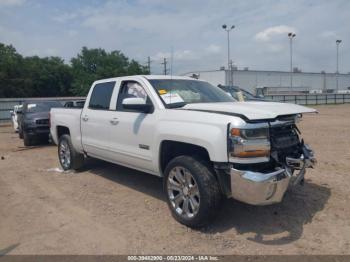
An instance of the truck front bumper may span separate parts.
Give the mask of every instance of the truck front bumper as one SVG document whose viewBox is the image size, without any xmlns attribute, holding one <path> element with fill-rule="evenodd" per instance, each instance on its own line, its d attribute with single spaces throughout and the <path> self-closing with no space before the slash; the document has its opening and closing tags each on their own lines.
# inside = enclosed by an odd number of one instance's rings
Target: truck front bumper
<svg viewBox="0 0 350 262">
<path fill-rule="evenodd" d="M 286 164 L 283 168 L 267 173 L 247 171 L 248 170 L 238 170 L 231 167 L 230 172 L 231 192 L 233 198 L 242 202 L 254 205 L 267 205 L 281 202 L 286 191 L 289 185 L 295 185 L 303 182 L 306 168 L 314 167 L 317 161 L 314 157 L 311 149 L 305 145 L 303 149 L 303 153 L 299 159 L 291 158 L 286 158 Z M 293 175 L 295 169 L 299 172 L 295 175 Z"/>
<path fill-rule="evenodd" d="M 23 130 L 26 132 L 31 136 L 42 136 L 49 135 L 50 131 L 49 127 L 47 126 L 42 126 L 38 127 L 27 127 Z"/>
</svg>

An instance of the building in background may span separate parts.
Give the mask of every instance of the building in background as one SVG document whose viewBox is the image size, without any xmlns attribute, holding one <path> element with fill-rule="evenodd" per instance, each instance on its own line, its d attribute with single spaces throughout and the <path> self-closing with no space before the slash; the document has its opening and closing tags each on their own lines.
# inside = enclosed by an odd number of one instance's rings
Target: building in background
<svg viewBox="0 0 350 262">
<path fill-rule="evenodd" d="M 336 90 L 336 74 L 322 72 L 318 73 L 302 72 L 297 68 L 294 68 L 293 79 L 293 88 L 290 87 L 290 72 L 276 71 L 266 71 L 250 70 L 246 68 L 239 70 L 235 67 L 232 71 L 223 69 L 210 71 L 196 71 L 185 73 L 186 76 L 194 76 L 207 81 L 216 86 L 220 84 L 228 86 L 231 72 L 233 77 L 233 85 L 245 89 L 250 92 L 255 93 L 262 93 L 266 95 L 273 94 L 292 94 L 315 93 L 350 93 L 350 74 L 338 74 L 338 90 Z"/>
</svg>

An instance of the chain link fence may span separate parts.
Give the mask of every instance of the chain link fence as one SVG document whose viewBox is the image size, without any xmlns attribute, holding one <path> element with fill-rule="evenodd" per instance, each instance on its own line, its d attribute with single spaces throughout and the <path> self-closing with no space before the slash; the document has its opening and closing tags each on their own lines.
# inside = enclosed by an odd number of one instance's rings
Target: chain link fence
<svg viewBox="0 0 350 262">
<path fill-rule="evenodd" d="M 282 102 L 298 104 L 303 105 L 314 105 L 335 104 L 341 104 L 350 103 L 350 94 L 302 94 L 290 95 L 286 94 L 284 95 L 268 95 L 264 97 L 268 99 L 277 102 Z"/>
</svg>

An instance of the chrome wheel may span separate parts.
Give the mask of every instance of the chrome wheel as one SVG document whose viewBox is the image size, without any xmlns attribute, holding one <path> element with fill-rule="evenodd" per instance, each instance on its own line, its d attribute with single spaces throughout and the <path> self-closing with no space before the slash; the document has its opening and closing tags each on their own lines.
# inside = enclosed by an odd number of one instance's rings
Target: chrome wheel
<svg viewBox="0 0 350 262">
<path fill-rule="evenodd" d="M 180 166 L 175 166 L 170 172 L 167 181 L 167 189 L 168 195 L 171 205 L 175 209 L 176 213 L 185 218 L 192 218 L 198 213 L 200 205 L 200 196 L 198 186 L 193 176 L 189 170 L 185 168 Z"/>
<path fill-rule="evenodd" d="M 68 169 L 70 168 L 71 160 L 71 154 L 69 146 L 67 142 L 68 141 L 62 140 L 59 147 L 59 156 L 60 162 L 64 169 Z"/>
</svg>

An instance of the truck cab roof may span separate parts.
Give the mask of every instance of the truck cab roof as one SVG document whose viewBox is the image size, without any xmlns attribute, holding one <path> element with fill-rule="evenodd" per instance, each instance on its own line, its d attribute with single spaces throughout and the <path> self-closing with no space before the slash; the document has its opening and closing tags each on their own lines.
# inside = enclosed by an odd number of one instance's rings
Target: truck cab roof
<svg viewBox="0 0 350 262">
<path fill-rule="evenodd" d="M 106 79 L 97 80 L 93 83 L 100 83 L 112 81 L 121 80 L 140 79 L 153 80 L 162 79 L 166 80 L 167 79 L 181 80 L 185 80 L 202 81 L 200 80 L 185 76 L 158 75 L 134 75 L 132 76 L 126 76 L 110 78 Z"/>
</svg>

